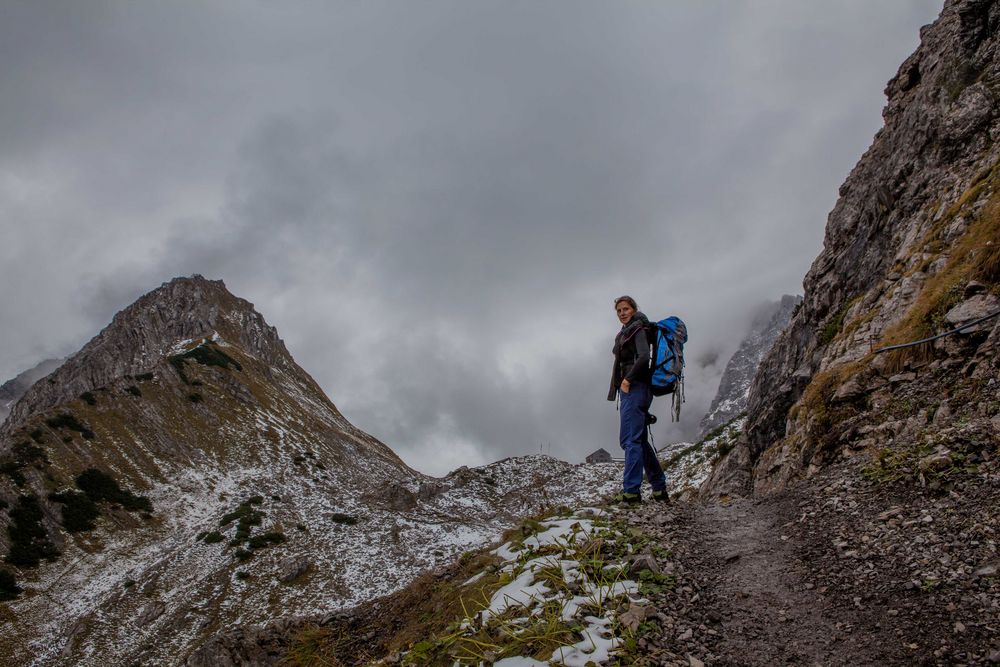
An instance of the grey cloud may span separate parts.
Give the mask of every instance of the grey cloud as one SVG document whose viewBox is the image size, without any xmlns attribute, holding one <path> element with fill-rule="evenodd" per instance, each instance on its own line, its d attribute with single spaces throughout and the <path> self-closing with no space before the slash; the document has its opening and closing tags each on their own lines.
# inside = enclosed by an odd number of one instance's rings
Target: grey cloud
<svg viewBox="0 0 1000 667">
<path fill-rule="evenodd" d="M 46 356 L 71 352 L 139 294 L 176 275 L 196 273 L 225 279 L 231 290 L 255 303 L 348 417 L 391 445 L 415 466 L 441 473 L 460 456 L 481 462 L 551 444 L 553 453 L 574 460 L 617 439 L 614 407 L 604 400 L 615 324 L 611 297 L 632 292 L 649 315 L 680 314 L 691 328 L 688 403 L 682 425 L 658 424 L 657 441 L 691 436 L 759 302 L 800 290 L 800 280 L 820 247 L 824 220 L 843 178 L 878 128 L 882 86 L 917 43 L 917 27 L 935 17 L 937 2 L 892 2 L 522 3 L 517 2 L 146 4 L 7 3 L 0 12 L 4 69 L 0 76 L 0 216 L 4 223 L 0 304 L 8 334 L 0 352 L 0 375 L 10 376 Z"/>
</svg>

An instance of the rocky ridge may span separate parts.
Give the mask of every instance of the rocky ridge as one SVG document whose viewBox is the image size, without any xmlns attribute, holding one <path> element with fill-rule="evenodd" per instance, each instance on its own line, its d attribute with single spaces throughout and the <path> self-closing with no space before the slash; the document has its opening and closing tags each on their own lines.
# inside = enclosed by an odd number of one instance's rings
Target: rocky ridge
<svg viewBox="0 0 1000 667">
<path fill-rule="evenodd" d="M 34 384 L 60 366 L 64 360 L 56 359 L 49 359 L 41 362 L 30 369 L 19 374 L 14 378 L 0 385 L 0 425 L 6 419 L 12 407 L 30 388 Z"/>
<path fill-rule="evenodd" d="M 823 249 L 804 280 L 804 301 L 754 377 L 748 404 L 749 421 L 745 440 L 722 461 L 704 487 L 704 493 L 768 493 L 785 487 L 790 481 L 813 475 L 843 455 L 845 448 L 872 452 L 885 447 L 921 447 L 949 422 L 936 413 L 943 406 L 951 421 L 969 421 L 995 434 L 996 392 L 998 325 L 996 319 L 927 345 L 876 355 L 876 348 L 923 339 L 1000 309 L 1000 124 L 997 101 L 1000 96 L 1000 4 L 990 0 L 949 0 L 935 23 L 922 29 L 919 49 L 905 61 L 886 89 L 885 125 L 840 189 L 840 198 L 829 216 Z M 886 427 L 883 411 L 903 392 L 911 397 L 907 417 Z"/>
</svg>

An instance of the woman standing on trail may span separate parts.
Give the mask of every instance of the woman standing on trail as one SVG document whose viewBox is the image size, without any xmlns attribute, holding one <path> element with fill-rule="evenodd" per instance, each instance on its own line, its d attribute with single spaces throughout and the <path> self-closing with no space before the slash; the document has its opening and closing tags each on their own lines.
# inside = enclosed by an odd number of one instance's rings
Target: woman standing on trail
<svg viewBox="0 0 1000 667">
<path fill-rule="evenodd" d="M 613 350 L 614 362 L 608 400 L 613 401 L 620 395 L 620 445 L 625 453 L 622 502 L 634 505 L 642 501 L 640 491 L 644 470 L 653 490 L 652 499 L 669 502 L 665 476 L 654 451 L 648 440 L 648 410 L 652 400 L 650 384 L 650 351 L 646 331 L 649 321 L 645 315 L 639 311 L 635 300 L 629 296 L 622 296 L 615 300 L 615 309 L 622 327 L 615 339 Z"/>
</svg>

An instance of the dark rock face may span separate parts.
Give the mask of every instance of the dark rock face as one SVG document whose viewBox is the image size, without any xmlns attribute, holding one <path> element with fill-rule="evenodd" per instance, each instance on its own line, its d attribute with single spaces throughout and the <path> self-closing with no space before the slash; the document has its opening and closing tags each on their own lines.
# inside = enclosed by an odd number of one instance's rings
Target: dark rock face
<svg viewBox="0 0 1000 667">
<path fill-rule="evenodd" d="M 801 302 L 801 296 L 784 295 L 778 302 L 770 303 L 756 316 L 747 335 L 727 364 L 709 411 L 701 421 L 699 439 L 703 439 L 712 430 L 732 420 L 746 410 L 750 387 L 758 367 L 790 320 L 795 309 Z"/>
<path fill-rule="evenodd" d="M 886 87 L 885 124 L 840 189 L 840 198 L 828 218 L 823 247 L 804 280 L 804 301 L 760 367 L 750 390 L 745 451 L 731 455 L 748 461 L 751 469 L 735 476 L 732 465 L 721 465 L 705 487 L 711 492 L 747 491 L 746 478 L 757 493 L 776 489 L 830 460 L 834 440 L 844 434 L 835 433 L 852 410 L 827 409 L 838 386 L 859 373 L 865 374 L 865 389 L 873 391 L 885 371 L 896 374 L 887 356 L 872 357 L 875 347 L 914 339 L 949 328 L 942 315 L 956 303 L 946 301 L 976 274 L 976 237 L 989 238 L 994 195 L 998 188 L 1000 69 L 1000 3 L 993 0 L 948 0 L 937 22 L 921 29 L 921 44 Z M 984 354 L 974 346 L 958 345 L 964 355 Z M 851 418 L 863 417 L 855 405 Z M 996 290 L 995 274 L 987 286 Z"/>
<path fill-rule="evenodd" d="M 35 383 L 55 370 L 63 363 L 63 359 L 49 359 L 22 373 L 0 386 L 0 424 L 5 420 L 12 407 Z"/>
</svg>

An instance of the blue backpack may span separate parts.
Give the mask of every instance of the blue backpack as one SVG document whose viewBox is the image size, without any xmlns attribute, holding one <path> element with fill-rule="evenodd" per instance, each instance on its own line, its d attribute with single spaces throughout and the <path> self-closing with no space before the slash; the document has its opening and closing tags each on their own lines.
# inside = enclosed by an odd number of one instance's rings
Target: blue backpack
<svg viewBox="0 0 1000 667">
<path fill-rule="evenodd" d="M 679 420 L 680 406 L 684 399 L 683 390 L 683 369 L 684 365 L 683 346 L 688 341 L 687 326 L 677 317 L 671 316 L 650 325 L 647 332 L 651 347 L 650 364 L 652 372 L 651 385 L 651 393 L 655 396 L 673 394 L 673 417 Z"/>
</svg>

